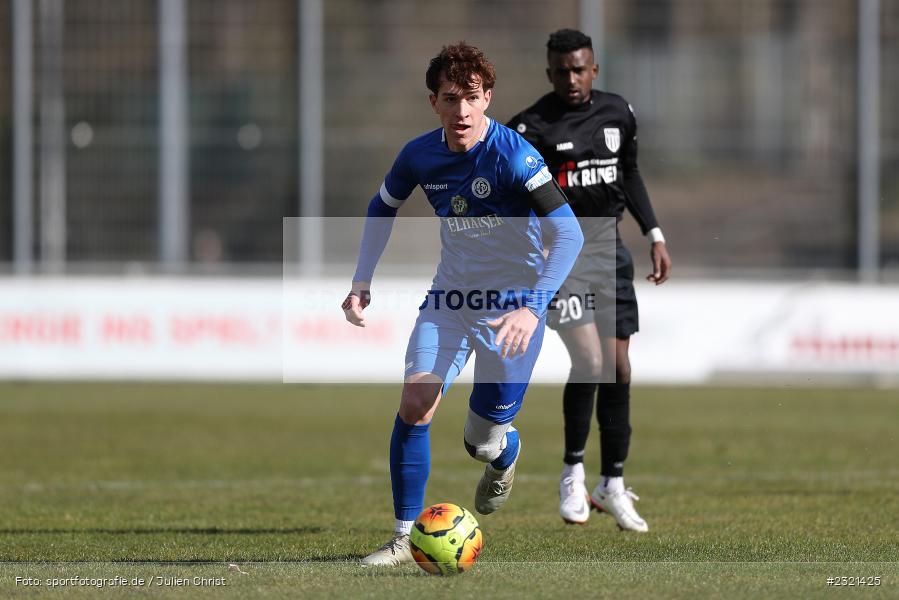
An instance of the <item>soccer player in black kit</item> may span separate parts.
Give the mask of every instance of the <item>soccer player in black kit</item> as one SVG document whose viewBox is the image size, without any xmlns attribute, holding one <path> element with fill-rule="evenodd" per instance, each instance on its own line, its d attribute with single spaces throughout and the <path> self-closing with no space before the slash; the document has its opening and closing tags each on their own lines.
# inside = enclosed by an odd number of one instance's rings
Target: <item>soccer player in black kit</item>
<svg viewBox="0 0 899 600">
<path fill-rule="evenodd" d="M 639 330 L 637 304 L 633 283 L 634 269 L 631 255 L 618 236 L 617 225 L 627 208 L 650 241 L 653 271 L 646 279 L 658 285 L 667 280 L 672 264 L 637 165 L 636 120 L 631 106 L 619 95 L 591 89 L 599 70 L 595 63 L 591 38 L 579 31 L 563 29 L 552 34 L 547 44 L 547 75 L 554 89 L 508 123 L 540 152 L 566 196 L 584 231 L 585 243 L 575 266 L 558 294 L 554 309 L 549 314 L 547 325 L 557 330 L 569 353 L 573 367 L 563 393 L 565 445 L 564 466 L 560 484 L 560 514 L 566 522 L 582 524 L 588 519 L 590 506 L 613 516 L 621 530 L 648 532 L 648 526 L 633 507 L 637 497 L 623 483 L 623 464 L 627 457 L 631 433 L 629 418 L 630 383 L 629 338 Z M 591 495 L 587 494 L 583 461 L 595 400 L 600 432 L 601 480 Z"/>
</svg>

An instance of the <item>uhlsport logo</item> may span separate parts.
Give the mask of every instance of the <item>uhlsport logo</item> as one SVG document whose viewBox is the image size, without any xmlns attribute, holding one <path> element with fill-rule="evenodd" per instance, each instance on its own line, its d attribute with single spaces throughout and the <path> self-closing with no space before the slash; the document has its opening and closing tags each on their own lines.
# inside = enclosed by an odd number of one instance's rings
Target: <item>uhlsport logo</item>
<svg viewBox="0 0 899 600">
<path fill-rule="evenodd" d="M 516 129 L 519 134 L 523 134 L 527 129 L 527 126 L 523 123 L 519 123 L 516 128 Z"/>
<path fill-rule="evenodd" d="M 618 151 L 620 147 L 620 132 L 618 128 L 605 128 L 604 131 L 606 145 L 610 151 L 614 153 Z"/>
<path fill-rule="evenodd" d="M 490 195 L 491 187 L 486 178 L 478 177 L 473 182 L 471 188 L 472 192 L 477 198 L 482 199 Z"/>
<path fill-rule="evenodd" d="M 538 162 L 537 159 L 532 156 L 528 156 L 525 160 L 526 164 L 530 169 L 534 169 L 538 166 Z"/>
<path fill-rule="evenodd" d="M 468 204 L 467 199 L 460 195 L 456 195 L 451 198 L 451 208 L 454 214 L 458 216 L 461 216 L 466 214 L 468 210 Z"/>
</svg>

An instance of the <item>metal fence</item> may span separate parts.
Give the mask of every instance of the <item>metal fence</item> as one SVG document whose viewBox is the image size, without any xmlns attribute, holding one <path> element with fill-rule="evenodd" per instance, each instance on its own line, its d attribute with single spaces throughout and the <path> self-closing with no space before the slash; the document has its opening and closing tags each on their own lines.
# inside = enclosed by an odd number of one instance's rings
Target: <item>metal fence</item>
<svg viewBox="0 0 899 600">
<path fill-rule="evenodd" d="M 620 93 L 634 104 L 640 121 L 641 167 L 679 269 L 852 270 L 859 263 L 859 151 L 876 141 L 857 139 L 865 112 L 859 102 L 860 7 L 871 0 L 590 0 L 553 2 L 492 0 L 446 2 L 405 0 L 172 0 L 183 12 L 164 17 L 165 0 L 0 0 L 0 205 L 0 265 L 30 269 L 158 270 L 167 243 L 177 250 L 169 268 L 280 264 L 282 217 L 299 216 L 304 195 L 321 183 L 324 216 L 359 216 L 404 141 L 437 125 L 425 98 L 424 73 L 428 59 L 445 43 L 464 38 L 486 50 L 499 75 L 491 114 L 502 122 L 549 90 L 544 73 L 546 35 L 559 27 L 583 25 L 595 38 L 603 88 Z M 880 167 L 879 258 L 885 270 L 899 271 L 899 116 L 890 108 L 899 104 L 899 2 L 874 2 L 879 18 L 879 153 L 870 161 Z M 22 10 L 29 11 L 31 137 L 27 183 L 15 172 L 21 165 L 22 106 L 17 104 Z M 321 82 L 301 71 L 310 7 L 322 9 Z M 303 145 L 314 137 L 303 100 L 314 85 L 323 97 L 322 148 Z M 184 146 L 182 155 L 169 153 L 164 131 L 181 97 L 184 123 L 171 130 Z M 183 30 L 183 51 L 166 55 L 166 39 Z M 322 161 L 321 182 L 312 181 L 302 166 Z M 429 213 L 420 196 L 403 211 L 417 216 Z M 625 223 L 626 238 L 639 245 L 634 225 Z M 32 218 L 23 220 L 23 184 Z M 182 192 L 185 206 L 166 211 Z M 181 72 L 165 65 L 181 56 Z M 24 238 L 33 268 L 21 255 Z"/>
</svg>

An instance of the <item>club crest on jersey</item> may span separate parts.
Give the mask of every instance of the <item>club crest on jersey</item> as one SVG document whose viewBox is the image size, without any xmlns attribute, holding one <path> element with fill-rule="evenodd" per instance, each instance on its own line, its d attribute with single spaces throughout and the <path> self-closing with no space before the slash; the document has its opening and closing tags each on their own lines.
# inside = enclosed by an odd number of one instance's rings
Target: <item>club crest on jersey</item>
<svg viewBox="0 0 899 600">
<path fill-rule="evenodd" d="M 466 214 L 468 210 L 468 204 L 467 199 L 460 195 L 456 195 L 451 198 L 451 208 L 454 214 L 458 216 L 462 216 Z"/>
<path fill-rule="evenodd" d="M 619 151 L 620 145 L 620 132 L 618 128 L 605 128 L 604 131 L 606 145 L 610 151 L 614 153 Z"/>
<path fill-rule="evenodd" d="M 486 178 L 478 177 L 473 182 L 471 188 L 472 192 L 477 198 L 482 199 L 490 195 L 491 187 Z"/>
</svg>

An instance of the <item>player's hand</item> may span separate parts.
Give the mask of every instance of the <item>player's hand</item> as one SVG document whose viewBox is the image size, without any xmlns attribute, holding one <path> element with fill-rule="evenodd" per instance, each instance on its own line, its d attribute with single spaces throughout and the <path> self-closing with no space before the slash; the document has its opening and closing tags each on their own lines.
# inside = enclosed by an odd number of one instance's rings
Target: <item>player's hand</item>
<svg viewBox="0 0 899 600">
<path fill-rule="evenodd" d="M 653 266 L 653 273 L 647 276 L 646 280 L 659 285 L 663 283 L 669 279 L 672 263 L 667 250 L 665 243 L 660 241 L 652 244 L 650 254 Z"/>
<path fill-rule="evenodd" d="M 509 358 L 519 355 L 523 355 L 527 349 L 531 338 L 539 323 L 538 317 L 527 307 L 522 307 L 493 320 L 487 321 L 487 325 L 497 330 L 495 344 L 500 350 L 500 357 Z"/>
<path fill-rule="evenodd" d="M 371 298 L 370 287 L 370 282 L 357 282 L 353 281 L 351 290 L 342 304 L 341 308 L 343 309 L 346 320 L 352 324 L 359 327 L 365 327 L 365 320 L 362 312 L 370 303 Z"/>
</svg>

